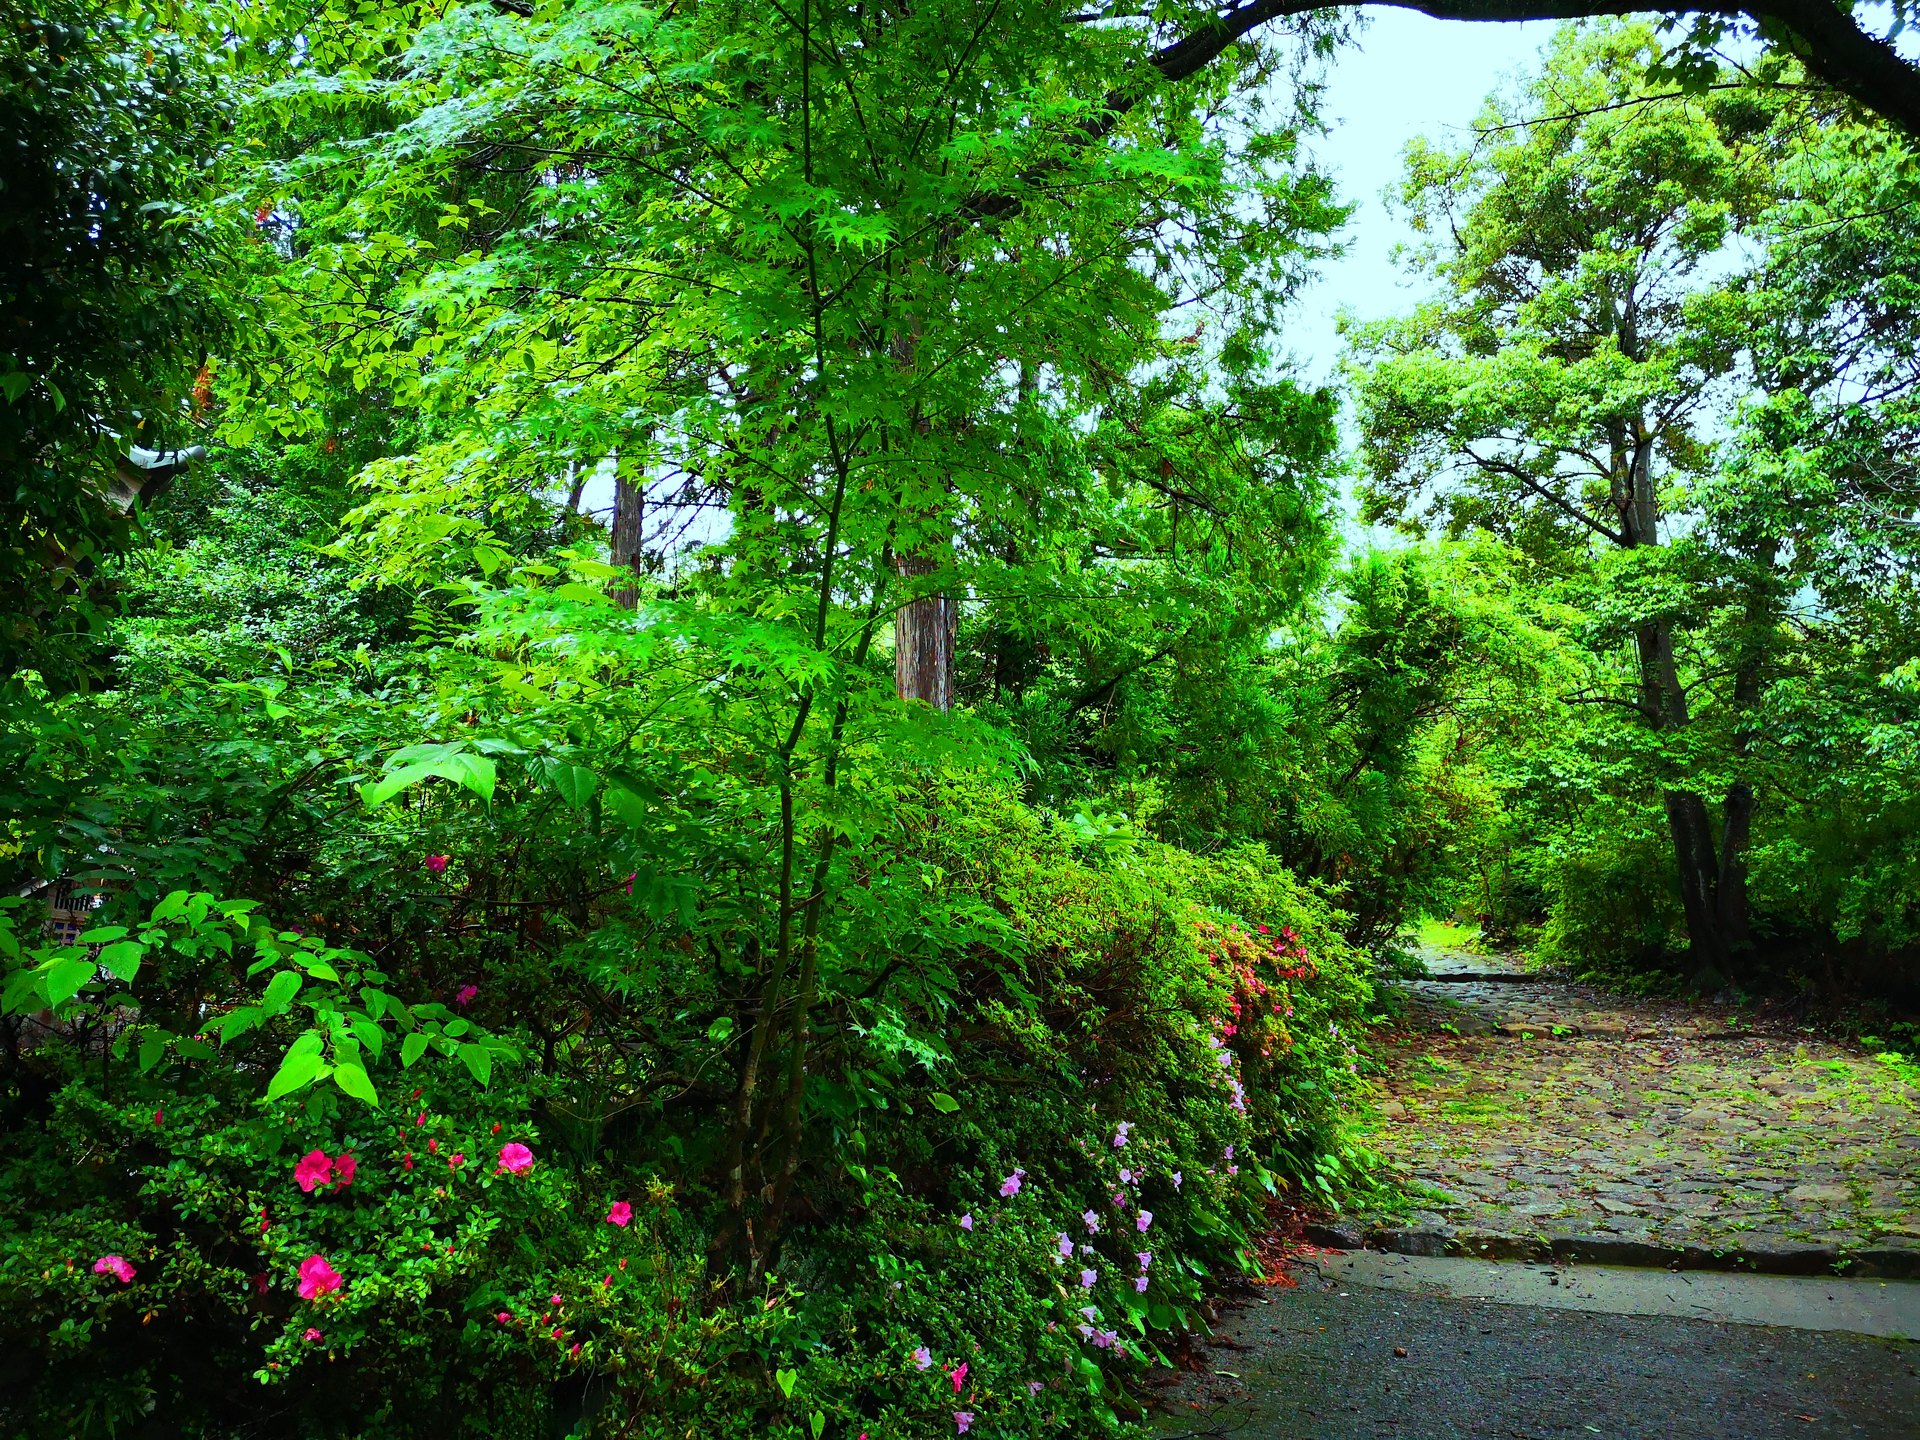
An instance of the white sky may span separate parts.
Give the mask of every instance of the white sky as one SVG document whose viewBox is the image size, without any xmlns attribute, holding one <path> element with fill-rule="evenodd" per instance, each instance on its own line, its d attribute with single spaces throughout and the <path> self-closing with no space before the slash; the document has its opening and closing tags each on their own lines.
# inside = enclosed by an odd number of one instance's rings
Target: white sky
<svg viewBox="0 0 1920 1440">
<path fill-rule="evenodd" d="M 1366 320 L 1408 309 L 1416 295 L 1390 257 L 1394 245 L 1411 238 L 1411 231 L 1384 205 L 1381 194 L 1399 179 L 1403 149 L 1417 135 L 1458 144 L 1489 91 L 1511 73 L 1531 67 L 1556 25 L 1552 22 L 1501 24 L 1435 20 L 1406 10 L 1374 11 L 1355 41 L 1339 48 L 1329 69 L 1323 112 L 1333 131 L 1314 147 L 1323 167 L 1333 175 L 1342 201 L 1358 204 L 1344 232 L 1348 254 L 1327 264 L 1296 306 L 1282 341 L 1311 379 L 1325 380 L 1333 377 L 1340 354 L 1334 319 L 1344 305 Z"/>
</svg>

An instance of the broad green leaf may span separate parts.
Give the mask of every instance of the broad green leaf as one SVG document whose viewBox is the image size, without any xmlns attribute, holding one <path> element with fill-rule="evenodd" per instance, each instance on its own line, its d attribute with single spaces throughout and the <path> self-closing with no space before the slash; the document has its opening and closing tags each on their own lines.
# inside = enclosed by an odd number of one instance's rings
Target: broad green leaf
<svg viewBox="0 0 1920 1440">
<path fill-rule="evenodd" d="M 548 777 L 554 789 L 569 806 L 576 809 L 584 807 L 599 785 L 599 777 L 591 770 L 572 764 L 554 764 Z"/>
<path fill-rule="evenodd" d="M 350 1028 L 362 1045 L 378 1060 L 382 1056 L 385 1039 L 384 1032 L 370 1020 L 356 1017 L 349 1021 Z"/>
<path fill-rule="evenodd" d="M 317 1046 L 311 1051 L 302 1051 L 298 1041 L 287 1054 L 269 1087 L 266 1098 L 271 1101 L 305 1088 L 319 1076 L 324 1065 Z"/>
<path fill-rule="evenodd" d="M 261 1009 L 267 1016 L 275 1016 L 285 1012 L 302 987 L 304 977 L 299 972 L 292 970 L 277 971 L 269 983 L 261 1001 Z"/>
<path fill-rule="evenodd" d="M 364 1068 L 358 1062 L 342 1062 L 334 1068 L 333 1077 L 339 1088 L 348 1095 L 376 1108 L 380 1105 L 376 1092 Z"/>
<path fill-rule="evenodd" d="M 776 1370 L 776 1382 L 784 1397 L 791 1399 L 798 1377 L 796 1372 L 789 1369 L 781 1368 Z"/>
<path fill-rule="evenodd" d="M 427 1051 L 431 1043 L 430 1037 L 422 1031 L 414 1031 L 403 1038 L 401 1049 L 401 1059 L 403 1067 L 409 1068 Z"/>
<path fill-rule="evenodd" d="M 152 1071 L 164 1055 L 166 1047 L 166 1036 L 158 1032 L 150 1032 L 141 1039 L 137 1057 L 139 1070 L 143 1074 Z"/>
<path fill-rule="evenodd" d="M 45 989 L 49 1006 L 59 1006 L 77 994 L 97 973 L 95 965 L 87 959 L 68 957 L 53 961 L 45 968 Z"/>
<path fill-rule="evenodd" d="M 492 1057 L 483 1046 L 473 1043 L 460 1044 L 456 1053 L 479 1084 L 484 1087 L 490 1084 L 492 1065 Z"/>
<path fill-rule="evenodd" d="M 135 979 L 145 953 L 145 947 L 136 941 L 121 941 L 104 946 L 97 958 L 97 962 L 117 978 L 129 984 Z"/>
<path fill-rule="evenodd" d="M 942 1113 L 950 1114 L 958 1112 L 961 1107 L 958 1101 L 950 1095 L 944 1092 L 934 1092 L 929 1095 L 929 1102 L 934 1109 Z"/>
</svg>

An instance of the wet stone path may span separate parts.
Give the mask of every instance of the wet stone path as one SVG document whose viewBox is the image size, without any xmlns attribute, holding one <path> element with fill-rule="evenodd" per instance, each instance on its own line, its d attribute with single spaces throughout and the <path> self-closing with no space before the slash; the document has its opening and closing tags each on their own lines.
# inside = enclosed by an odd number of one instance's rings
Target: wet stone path
<svg viewBox="0 0 1920 1440">
<path fill-rule="evenodd" d="M 1408 1003 L 1398 1029 L 1387 1037 L 1371 1142 L 1405 1187 L 1409 1200 L 1401 1211 L 1351 1217 L 1316 1238 L 1353 1248 L 1360 1242 L 1403 1253 L 1561 1259 L 1802 1273 L 1833 1271 L 1897 1277 L 1920 1276 L 1920 1089 L 1913 1068 L 1720 1007 L 1627 998 L 1455 952 L 1428 955 L 1428 978 L 1405 982 Z"/>
</svg>

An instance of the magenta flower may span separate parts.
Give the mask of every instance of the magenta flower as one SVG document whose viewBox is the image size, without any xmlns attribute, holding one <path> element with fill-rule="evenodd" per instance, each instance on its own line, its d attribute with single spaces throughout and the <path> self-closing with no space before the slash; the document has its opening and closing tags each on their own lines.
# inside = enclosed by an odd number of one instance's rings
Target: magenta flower
<svg viewBox="0 0 1920 1440">
<path fill-rule="evenodd" d="M 332 1177 L 333 1163 L 323 1151 L 317 1148 L 296 1162 L 294 1178 L 303 1192 L 309 1193 L 329 1183 Z"/>
<path fill-rule="evenodd" d="M 970 1369 L 969 1363 L 962 1361 L 950 1374 L 954 1391 L 956 1395 L 960 1393 Z"/>
<path fill-rule="evenodd" d="M 530 1167 L 533 1162 L 533 1154 L 527 1146 L 518 1142 L 510 1142 L 501 1148 L 498 1159 L 498 1170 L 516 1174 L 522 1173 Z"/>
<path fill-rule="evenodd" d="M 958 1434 L 964 1434 L 969 1430 L 973 1422 L 974 1417 L 972 1412 L 966 1411 L 953 1412 Z"/>
<path fill-rule="evenodd" d="M 1001 1182 L 999 1193 L 1002 1198 L 1010 1198 L 1018 1193 L 1022 1187 L 1022 1182 L 1025 1174 L 1024 1170 L 1017 1168 L 1013 1173 Z"/>
<path fill-rule="evenodd" d="M 457 1152 L 448 1158 L 447 1162 L 450 1169 L 457 1168 L 464 1164 L 465 1157 L 463 1153 Z"/>
<path fill-rule="evenodd" d="M 1133 1172 L 1128 1168 L 1122 1167 L 1119 1172 L 1119 1177 L 1122 1183 L 1129 1185 L 1133 1183 Z"/>
<path fill-rule="evenodd" d="M 915 1348 L 912 1353 L 911 1359 L 916 1369 L 923 1372 L 930 1368 L 933 1362 L 933 1358 L 928 1348 L 923 1345 Z"/>
<path fill-rule="evenodd" d="M 436 854 L 425 857 L 425 867 L 431 874 L 438 875 L 444 874 L 448 866 L 450 857 L 444 854 Z"/>
<path fill-rule="evenodd" d="M 1144 1271 L 1150 1267 L 1153 1256 L 1151 1251 L 1145 1252 L 1136 1252 L 1138 1262 L 1141 1270 Z"/>
<path fill-rule="evenodd" d="M 1153 1216 L 1151 1211 L 1142 1210 L 1137 1217 L 1136 1223 L 1138 1232 L 1145 1233 L 1152 1224 Z"/>
<path fill-rule="evenodd" d="M 300 1264 L 298 1292 L 303 1299 L 314 1300 L 325 1294 L 339 1290 L 342 1285 L 342 1278 L 320 1254 L 313 1254 Z"/>
<path fill-rule="evenodd" d="M 353 1183 L 358 1165 L 355 1158 L 349 1153 L 344 1153 L 334 1158 L 334 1189 L 342 1188 Z"/>
<path fill-rule="evenodd" d="M 455 1002 L 463 1008 L 470 1005 L 479 993 L 477 985 L 469 983 L 461 987 L 456 993 Z"/>
<path fill-rule="evenodd" d="M 111 1274 L 123 1284 L 130 1284 L 137 1274 L 135 1267 L 118 1254 L 109 1254 L 96 1259 L 92 1268 L 94 1274 Z"/>
<path fill-rule="evenodd" d="M 624 1200 L 620 1200 L 613 1203 L 605 1219 L 609 1223 L 624 1228 L 629 1224 L 632 1218 L 632 1209 L 630 1203 Z"/>
<path fill-rule="evenodd" d="M 960 1219 L 958 1223 L 962 1230 L 970 1233 L 973 1228 L 973 1219 L 970 1213 L 965 1213 Z"/>
<path fill-rule="evenodd" d="M 1083 1288 L 1091 1289 L 1097 1280 L 1097 1274 L 1094 1269 L 1081 1269 L 1080 1276 L 1080 1283 Z"/>
<path fill-rule="evenodd" d="M 496 1318 L 497 1322 L 504 1325 L 511 1322 L 511 1316 L 509 1312 L 502 1311 L 496 1314 Z"/>
<path fill-rule="evenodd" d="M 317 1342 L 323 1340 L 323 1334 L 318 1328 L 310 1327 L 304 1332 L 303 1339 L 308 1342 Z"/>
</svg>

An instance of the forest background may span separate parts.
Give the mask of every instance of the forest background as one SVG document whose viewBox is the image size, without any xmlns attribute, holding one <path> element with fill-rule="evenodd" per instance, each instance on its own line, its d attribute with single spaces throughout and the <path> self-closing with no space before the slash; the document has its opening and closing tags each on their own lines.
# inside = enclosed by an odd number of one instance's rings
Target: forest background
<svg viewBox="0 0 1920 1440">
<path fill-rule="evenodd" d="M 1616 982 L 1772 997 L 1911 1049 L 1920 899 L 1920 661 L 1913 450 L 1920 177 L 1906 133 L 1732 23 L 1571 25 L 1459 135 L 1414 144 L 1397 198 L 1415 235 L 1403 312 L 1350 326 L 1338 381 L 1304 379 L 1287 361 L 1288 323 L 1348 214 L 1317 158 L 1319 77 L 1352 21 L 1324 11 L 1241 32 L 1021 5 L 142 7 L 34 0 L 0 40 L 8 205 L 0 221 L 5 552 L 0 1049 L 0 1419 L 20 1435 L 1092 1435 L 1139 1414 L 1133 1381 L 1203 1322 L 1207 1294 L 1255 1259 L 1266 1204 L 1375 1184 L 1355 1137 L 1374 975 L 1432 917 Z M 1356 547 L 1342 507 L 1400 538 Z"/>
</svg>

